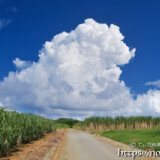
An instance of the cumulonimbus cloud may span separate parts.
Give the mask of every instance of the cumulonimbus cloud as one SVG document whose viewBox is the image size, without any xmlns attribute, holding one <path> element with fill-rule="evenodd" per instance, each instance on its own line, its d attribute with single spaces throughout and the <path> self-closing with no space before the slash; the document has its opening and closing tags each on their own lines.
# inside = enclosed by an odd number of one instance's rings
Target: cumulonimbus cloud
<svg viewBox="0 0 160 160">
<path fill-rule="evenodd" d="M 125 84 L 125 82 L 120 80 L 119 78 L 122 72 L 120 66 L 129 63 L 130 59 L 135 56 L 135 49 L 130 50 L 128 46 L 123 41 L 124 37 L 120 32 L 119 27 L 113 24 L 109 26 L 105 24 L 98 23 L 92 19 L 86 19 L 84 23 L 77 26 L 77 28 L 69 33 L 63 32 L 57 35 L 50 41 L 45 42 L 44 47 L 40 50 L 38 62 L 29 62 L 23 61 L 18 58 L 14 60 L 14 64 L 19 68 L 16 72 L 9 72 L 9 74 L 0 84 L 0 101 L 6 106 L 14 106 L 16 109 L 30 111 L 48 116 L 48 117 L 57 118 L 62 116 L 65 117 L 82 118 L 93 115 L 125 115 L 133 113 L 141 113 L 144 107 L 140 106 L 141 100 L 146 99 L 145 96 L 140 97 L 139 95 L 137 100 L 134 100 L 129 88 Z M 134 107 L 136 103 L 139 107 Z M 147 94 L 149 97 L 150 93 Z"/>
</svg>

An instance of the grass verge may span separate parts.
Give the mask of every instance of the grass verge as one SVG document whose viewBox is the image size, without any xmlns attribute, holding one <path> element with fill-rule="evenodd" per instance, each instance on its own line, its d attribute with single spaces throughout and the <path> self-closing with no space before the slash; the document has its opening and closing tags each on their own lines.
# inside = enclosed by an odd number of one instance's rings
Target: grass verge
<svg viewBox="0 0 160 160">
<path fill-rule="evenodd" d="M 133 145 L 137 148 L 144 149 L 151 149 L 156 151 L 160 150 L 160 129 L 145 129 L 141 130 L 114 130 L 104 131 L 100 133 L 102 136 L 115 140 L 119 142 L 122 142 L 128 145 Z"/>
</svg>

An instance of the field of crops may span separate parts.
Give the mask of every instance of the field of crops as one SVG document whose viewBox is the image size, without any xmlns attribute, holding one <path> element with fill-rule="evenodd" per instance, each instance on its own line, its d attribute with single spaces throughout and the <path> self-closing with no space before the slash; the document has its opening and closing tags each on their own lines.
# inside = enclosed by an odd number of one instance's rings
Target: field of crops
<svg viewBox="0 0 160 160">
<path fill-rule="evenodd" d="M 148 129 L 155 128 L 159 126 L 160 126 L 160 119 L 159 117 L 155 118 L 149 116 L 145 116 L 129 117 L 123 117 L 121 116 L 119 117 L 114 118 L 110 117 L 93 117 L 87 118 L 83 121 L 80 122 L 75 125 L 75 127 L 85 130 L 99 130 L 122 129 Z"/>
<path fill-rule="evenodd" d="M 27 143 L 33 140 L 39 139 L 40 138 L 47 133 L 48 133 L 52 132 L 56 130 L 55 123 L 53 120 L 47 119 L 40 116 L 35 115 L 31 114 L 19 113 L 11 111 L 7 111 L 3 108 L 0 108 L 0 157 L 8 155 L 12 151 L 14 150 L 22 144 Z"/>
</svg>

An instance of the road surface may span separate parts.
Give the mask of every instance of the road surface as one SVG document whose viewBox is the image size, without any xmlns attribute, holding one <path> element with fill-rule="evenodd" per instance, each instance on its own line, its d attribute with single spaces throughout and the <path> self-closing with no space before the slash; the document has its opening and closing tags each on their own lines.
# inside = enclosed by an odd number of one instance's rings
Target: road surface
<svg viewBox="0 0 160 160">
<path fill-rule="evenodd" d="M 101 137 L 96 137 L 93 135 L 75 130 L 69 130 L 67 136 L 64 141 L 60 146 L 57 152 L 54 157 L 54 160 L 116 160 L 133 159 L 129 157 L 128 158 L 124 157 L 118 157 L 118 148 L 125 149 L 126 147 L 127 146 L 119 143 L 115 144 L 113 143 L 114 141 Z M 132 149 L 128 147 L 130 150 Z M 144 158 L 140 158 L 142 160 Z M 136 158 L 136 159 L 140 159 L 138 158 Z"/>
</svg>

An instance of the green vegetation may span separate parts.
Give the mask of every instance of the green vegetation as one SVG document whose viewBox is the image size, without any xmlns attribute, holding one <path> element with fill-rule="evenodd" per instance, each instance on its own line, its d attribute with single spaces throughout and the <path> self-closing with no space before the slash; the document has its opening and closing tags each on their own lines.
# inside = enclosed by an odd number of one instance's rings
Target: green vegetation
<svg viewBox="0 0 160 160">
<path fill-rule="evenodd" d="M 37 115 L 22 113 L 18 113 L 14 111 L 8 111 L 3 108 L 0 108 L 0 157 L 8 155 L 18 147 L 21 145 L 40 138 L 44 135 L 48 133 L 53 132 L 58 128 L 68 128 L 68 127 L 72 128 L 73 126 L 80 129 L 87 130 L 91 131 L 91 133 L 96 134 L 100 134 L 106 137 L 128 144 L 135 142 L 137 148 L 139 143 L 141 143 L 145 146 L 142 147 L 145 149 L 147 148 L 147 143 L 156 143 L 160 145 L 160 118 L 154 118 L 149 116 L 147 117 L 143 116 L 133 117 L 121 117 L 123 116 L 113 118 L 111 117 L 93 117 L 87 118 L 83 121 L 76 120 L 67 118 L 61 118 L 57 120 L 51 120 Z M 156 150 L 160 149 L 160 148 L 154 147 L 155 151 Z"/>
<path fill-rule="evenodd" d="M 129 117 L 125 117 L 119 116 L 121 117 L 114 117 L 116 118 L 108 117 L 93 117 L 87 118 L 83 121 L 79 122 L 75 125 L 75 128 L 86 130 L 90 131 L 91 134 L 101 134 L 101 135 L 120 142 L 130 145 L 134 143 L 137 148 L 144 149 L 149 149 L 160 150 L 160 118 L 158 117 L 145 116 Z"/>
<path fill-rule="evenodd" d="M 126 144 L 131 145 L 133 142 L 136 143 L 135 147 L 142 149 L 153 149 L 157 151 L 160 150 L 160 147 L 157 146 L 157 144 L 160 144 L 160 130 L 158 129 L 144 129 L 140 130 L 114 130 L 104 131 L 100 134 L 106 137 L 117 141 L 122 142 Z"/>
<path fill-rule="evenodd" d="M 66 129 L 70 127 L 66 124 L 60 123 L 59 123 L 55 121 L 56 130 L 57 129 Z"/>
<path fill-rule="evenodd" d="M 144 129 L 155 128 L 159 126 L 160 124 L 160 118 L 154 118 L 150 116 L 146 116 L 128 117 L 119 116 L 121 117 L 114 117 L 116 118 L 108 117 L 94 117 L 86 118 L 84 121 L 80 122 L 74 126 L 77 128 L 85 130 L 105 130 L 112 129 L 110 130 L 117 129 Z"/>
<path fill-rule="evenodd" d="M 16 148 L 22 144 L 27 143 L 33 140 L 39 139 L 40 138 L 47 133 L 48 133 L 52 132 L 56 130 L 56 126 L 54 121 L 49 119 L 43 118 L 43 117 L 31 114 L 19 113 L 12 111 L 7 111 L 3 108 L 0 108 L 0 157 L 8 155 L 11 151 L 15 150 Z"/>
<path fill-rule="evenodd" d="M 80 121 L 68 118 L 60 118 L 55 121 L 57 124 L 64 124 L 62 125 L 66 124 L 69 128 L 72 128 L 75 124 L 79 122 Z"/>
</svg>

